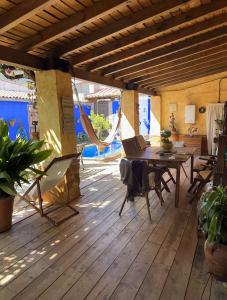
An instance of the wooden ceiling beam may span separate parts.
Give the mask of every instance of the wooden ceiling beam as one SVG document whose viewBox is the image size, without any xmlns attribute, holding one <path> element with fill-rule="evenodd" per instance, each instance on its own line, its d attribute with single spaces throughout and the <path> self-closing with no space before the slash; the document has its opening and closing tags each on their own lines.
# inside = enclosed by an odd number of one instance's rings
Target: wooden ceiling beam
<svg viewBox="0 0 227 300">
<path fill-rule="evenodd" d="M 192 69 L 195 70 L 204 67 L 208 67 L 208 66 L 213 64 L 218 63 L 223 60 L 227 61 L 227 51 L 219 53 L 218 54 L 216 53 L 211 56 L 198 58 L 194 61 L 185 62 L 184 64 L 180 65 L 176 65 L 168 69 L 163 70 L 154 74 L 149 74 L 145 79 L 138 81 L 133 81 L 133 83 L 138 83 L 136 84 L 142 85 L 146 84 L 148 82 L 159 80 L 163 78 L 164 79 L 167 77 L 175 76 L 177 74 L 181 74 L 187 72 L 187 70 L 191 71 Z"/>
<path fill-rule="evenodd" d="M 149 7 L 147 7 L 133 14 L 128 17 L 121 18 L 121 19 L 103 28 L 99 29 L 95 31 L 91 34 L 72 40 L 67 44 L 57 49 L 55 54 L 58 56 L 66 55 L 74 51 L 90 45 L 95 42 L 97 42 L 105 38 L 121 31 L 126 30 L 138 24 L 143 23 L 150 19 L 174 8 L 180 7 L 184 3 L 190 0 L 169 0 L 167 1 L 162 1 Z"/>
<path fill-rule="evenodd" d="M 183 70 L 177 70 L 176 72 L 169 75 L 167 74 L 163 74 L 159 77 L 154 79 L 152 78 L 146 82 L 145 83 L 141 83 L 141 86 L 146 87 L 150 85 L 155 85 L 158 83 L 168 80 L 174 80 L 175 78 L 184 77 L 205 71 L 208 71 L 213 68 L 218 67 L 222 67 L 222 66 L 227 64 L 227 59 L 226 61 L 227 56 L 226 55 L 223 61 L 223 58 L 217 59 L 214 61 L 201 64 L 187 69 L 182 71 Z"/>
<path fill-rule="evenodd" d="M 155 84 L 152 83 L 147 86 L 146 88 L 158 88 L 162 86 L 168 86 L 193 80 L 205 77 L 211 75 L 217 74 L 222 72 L 226 72 L 227 70 L 227 64 L 223 64 L 222 66 L 211 68 L 208 70 L 195 73 L 186 75 L 184 78 L 184 76 L 180 76 L 174 79 L 158 82 Z"/>
<path fill-rule="evenodd" d="M 41 69 L 39 70 L 45 69 L 46 61 L 44 59 L 37 56 L 26 53 L 22 51 L 16 50 L 8 47 L 2 46 L 0 46 L 0 62 L 4 64 L 7 64 L 12 65 L 10 64 L 16 65 L 20 67 L 24 67 L 34 69 Z"/>
<path fill-rule="evenodd" d="M 211 57 L 219 55 L 219 54 L 222 55 L 222 53 L 227 52 L 227 38 L 226 40 L 226 44 L 200 52 L 200 53 L 199 57 L 197 53 L 189 55 L 189 56 L 181 58 L 181 56 L 179 59 L 172 61 L 171 60 L 167 62 L 160 65 L 154 66 L 146 70 L 143 75 L 139 76 L 133 75 L 122 78 L 123 81 L 128 81 L 132 82 L 139 83 L 149 78 L 160 74 L 160 72 L 167 72 L 172 69 L 175 70 L 179 68 L 183 68 L 188 64 L 196 64 L 196 62 L 200 62 L 201 59 L 207 60 Z"/>
<path fill-rule="evenodd" d="M 123 62 L 117 63 L 108 67 L 102 69 L 101 72 L 102 75 L 114 75 L 118 76 L 119 71 L 123 71 L 124 75 L 130 74 L 135 72 L 139 69 L 143 69 L 147 62 L 157 59 L 159 57 L 168 55 L 171 53 L 176 53 L 190 47 L 201 44 L 207 41 L 214 39 L 218 37 L 227 35 L 227 26 L 223 26 L 223 27 L 215 29 L 211 31 L 207 32 L 201 34 L 173 44 L 153 51 L 128 60 Z"/>
<path fill-rule="evenodd" d="M 92 72 L 88 72 L 78 68 L 74 68 L 73 71 L 72 76 L 74 76 L 74 77 L 88 81 L 97 83 L 109 86 L 112 86 L 121 89 L 125 89 L 127 83 L 126 83 L 122 81 L 100 76 L 97 74 Z M 150 89 L 147 89 L 143 87 L 138 86 L 137 91 L 148 95 L 155 95 L 155 94 L 154 90 Z"/>
<path fill-rule="evenodd" d="M 130 0 L 126 1 L 120 0 L 113 0 L 109 1 L 103 0 L 89 7 L 84 10 L 78 12 L 47 28 L 43 31 L 36 34 L 30 37 L 15 45 L 14 48 L 18 49 L 31 50 L 40 46 L 42 46 L 70 32 L 80 28 L 90 22 L 102 17 L 107 14 L 112 12 L 113 10 L 122 6 L 125 6 L 131 2 Z"/>
<path fill-rule="evenodd" d="M 91 63 L 85 68 L 88 70 L 98 70 L 110 65 L 115 64 L 120 61 L 146 53 L 169 44 L 170 43 L 176 42 L 185 38 L 193 36 L 217 26 L 223 25 L 227 23 L 227 13 L 213 17 L 215 18 L 209 19 L 204 21 L 193 25 L 168 34 L 156 39 L 135 47 L 112 55 L 113 56 L 106 57 L 101 59 L 96 62 Z"/>
<path fill-rule="evenodd" d="M 134 77 L 140 76 L 146 74 L 146 70 L 151 68 L 155 66 L 161 65 L 167 62 L 175 61 L 181 58 L 183 58 L 192 55 L 196 55 L 196 53 L 199 57 L 199 53 L 207 50 L 221 46 L 227 43 L 227 35 L 219 37 L 218 37 L 211 40 L 205 41 L 203 43 L 194 45 L 192 43 L 191 47 L 180 49 L 177 51 L 171 51 L 167 54 L 160 57 L 158 56 L 152 60 L 133 67 L 129 69 L 127 69 L 120 71 L 115 74 L 114 73 L 114 78 L 123 78 Z M 163 49 L 159 49 L 163 51 L 164 47 Z"/>
<path fill-rule="evenodd" d="M 132 45 L 140 41 L 145 40 L 151 36 L 154 36 L 167 30 L 172 29 L 178 26 L 192 21 L 208 14 L 224 8 L 227 6 L 226 0 L 220 0 L 218 1 L 213 1 L 210 3 L 205 4 L 199 7 L 195 7 L 190 9 L 190 11 L 185 12 L 173 18 L 165 20 L 158 24 L 153 25 L 149 27 L 145 27 L 144 29 L 125 37 L 109 43 L 100 47 L 93 49 L 86 53 L 76 55 L 76 56 L 71 59 L 73 65 L 79 65 L 82 63 L 87 62 L 91 60 L 112 52 L 117 49 L 121 49 L 130 45 Z"/>
<path fill-rule="evenodd" d="M 8 11 L 1 15 L 0 22 L 0 34 L 2 34 L 7 31 L 31 17 L 35 14 L 40 10 L 42 10 L 48 6 L 55 3 L 58 0 L 26 0 L 21 3 L 15 6 Z"/>
</svg>

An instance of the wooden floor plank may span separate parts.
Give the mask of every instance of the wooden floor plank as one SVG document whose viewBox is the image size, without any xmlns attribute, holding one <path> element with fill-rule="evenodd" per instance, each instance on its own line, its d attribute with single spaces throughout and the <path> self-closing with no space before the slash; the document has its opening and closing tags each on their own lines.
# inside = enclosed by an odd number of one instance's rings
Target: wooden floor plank
<svg viewBox="0 0 227 300">
<path fill-rule="evenodd" d="M 81 227 L 85 222 L 89 221 L 89 218 L 94 217 L 99 211 L 100 206 L 104 206 L 104 201 L 106 198 L 110 202 L 113 198 L 109 198 L 111 194 L 115 194 L 118 190 L 123 188 L 118 184 L 113 184 L 114 180 L 111 187 L 107 193 L 104 189 L 94 193 L 88 197 L 91 204 L 96 200 L 96 205 L 90 205 L 92 207 L 87 207 L 86 203 L 84 203 L 87 197 L 83 197 L 82 202 L 81 200 L 80 206 L 81 208 L 84 204 L 86 208 L 86 217 L 84 217 L 82 213 L 78 216 L 76 216 L 76 222 L 75 219 L 70 219 L 62 224 L 58 228 L 50 226 L 49 222 L 45 222 L 48 224 L 48 230 L 45 232 L 40 231 L 39 236 L 38 234 L 37 238 L 34 231 L 34 239 L 30 240 L 28 244 L 19 243 L 19 245 L 16 243 L 11 243 L 9 246 L 2 250 L 1 255 L 2 253 L 2 259 L 0 259 L 0 270 L 8 266 L 14 264 L 16 259 L 18 260 L 23 257 L 21 253 L 25 253 L 26 249 L 31 249 L 35 247 L 40 247 L 37 245 L 37 241 L 41 246 L 43 238 L 45 240 L 46 236 L 50 238 L 53 233 L 55 232 L 59 233 L 61 230 L 65 230 L 66 226 L 70 226 L 71 223 L 74 223 L 74 230 L 76 225 L 80 220 Z M 3 253 L 7 253 L 4 257 Z M 35 245 L 33 247 L 33 240 Z M 97 201 L 98 197 L 99 201 Z M 17 252 L 14 250 L 18 250 Z M 64 233 L 67 234 L 67 232 Z"/>
<path fill-rule="evenodd" d="M 227 299 L 227 294 L 222 284 L 213 279 L 208 281 L 207 271 L 204 260 L 203 245 L 204 241 L 200 239 L 197 245 L 197 222 L 195 205 L 188 205 L 189 196 L 186 192 L 190 181 L 182 174 L 180 204 L 178 210 L 174 206 L 174 198 L 175 188 L 171 186 L 171 193 L 164 195 L 166 202 L 162 208 L 155 194 L 151 202 L 152 224 L 148 222 L 147 210 L 144 199 L 139 199 L 134 203 L 127 203 L 121 218 L 117 215 L 126 190 L 119 179 L 118 165 L 113 163 L 105 170 L 105 165 L 99 166 L 95 164 L 83 171 L 81 189 L 83 196 L 73 204 L 81 213 L 56 227 L 49 226 L 49 222 L 36 214 L 16 224 L 11 231 L 0 235 L 0 300 L 15 299 L 19 300 L 48 299 L 96 299 L 129 300 L 134 299 L 191 300 L 199 300 L 203 292 L 202 300 L 223 300 Z"/>
<path fill-rule="evenodd" d="M 97 233 L 97 229 L 94 236 L 93 236 L 80 246 L 75 247 L 66 255 L 71 257 L 67 259 L 63 256 L 54 264 L 47 271 L 42 273 L 41 276 L 37 277 L 37 280 L 33 280 L 32 284 L 16 297 L 15 299 L 19 299 L 24 298 L 29 299 L 33 299 L 34 291 L 39 294 L 49 286 L 51 282 L 55 281 L 65 270 L 72 266 L 77 267 L 78 263 L 83 272 L 83 267 L 87 268 L 87 264 L 89 265 L 111 242 L 129 223 L 129 235 L 131 230 L 135 230 L 138 225 L 130 222 L 131 218 L 126 218 L 122 221 L 121 226 L 114 225 L 108 221 L 103 225 L 98 236 Z M 67 282 L 62 281 L 60 289 L 63 289 Z M 124 238 L 127 239 L 127 235 L 124 234 Z"/>
<path fill-rule="evenodd" d="M 168 275 L 168 277 L 160 298 L 161 299 L 177 300 L 184 299 L 191 270 L 195 252 L 197 244 L 197 232 L 196 228 L 197 226 L 197 222 L 196 209 L 194 208 L 189 218 L 189 221 L 180 244 L 175 257 L 174 262 Z"/>
</svg>

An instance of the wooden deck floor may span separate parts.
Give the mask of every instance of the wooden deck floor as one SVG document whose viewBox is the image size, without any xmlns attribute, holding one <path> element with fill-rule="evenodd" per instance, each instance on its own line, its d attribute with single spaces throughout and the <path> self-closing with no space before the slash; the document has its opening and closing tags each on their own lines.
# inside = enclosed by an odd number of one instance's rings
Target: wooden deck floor
<svg viewBox="0 0 227 300">
<path fill-rule="evenodd" d="M 189 205 L 186 191 L 188 186 L 188 181 L 182 173 L 180 208 L 174 209 L 174 187 L 172 187 L 173 192 L 164 194 L 165 205 L 161 207 L 156 196 L 151 193 L 150 198 L 152 217 L 152 223 L 149 222 L 144 198 L 137 199 L 135 203 L 127 204 L 120 219 L 118 213 L 126 189 L 119 180 L 118 168 L 110 170 L 111 174 L 85 170 L 82 175 L 82 191 L 83 196 L 75 205 L 81 213 L 58 226 L 54 227 L 38 214 L 34 214 L 24 220 L 17 223 L 10 232 L 0 235 L 0 300 L 19 299 L 71 299 L 75 300 L 84 299 L 152 299 L 172 300 L 185 299 L 189 300 L 210 299 L 227 299 L 223 286 L 219 282 L 209 279 L 204 262 L 203 249 L 203 241 L 197 239 L 197 221 L 195 205 Z"/>
</svg>

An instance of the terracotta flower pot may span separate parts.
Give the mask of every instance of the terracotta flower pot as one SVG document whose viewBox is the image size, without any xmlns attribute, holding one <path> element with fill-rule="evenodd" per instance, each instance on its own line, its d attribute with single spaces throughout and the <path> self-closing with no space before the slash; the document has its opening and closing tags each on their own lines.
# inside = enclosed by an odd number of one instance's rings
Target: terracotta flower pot
<svg viewBox="0 0 227 300">
<path fill-rule="evenodd" d="M 205 256 L 209 271 L 216 279 L 220 281 L 227 282 L 227 245 L 225 245 L 217 243 L 218 244 L 210 245 L 206 240 L 204 247 Z"/>
<path fill-rule="evenodd" d="M 14 197 L 12 196 L 11 196 L 4 198 L 0 198 L 0 233 L 3 232 L 4 232 L 10 229 L 12 225 L 12 215 L 13 211 Z"/>
</svg>

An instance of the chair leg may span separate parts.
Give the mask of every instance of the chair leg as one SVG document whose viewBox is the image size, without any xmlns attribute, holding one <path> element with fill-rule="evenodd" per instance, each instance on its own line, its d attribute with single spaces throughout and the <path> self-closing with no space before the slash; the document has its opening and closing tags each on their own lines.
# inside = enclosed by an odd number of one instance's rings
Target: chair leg
<svg viewBox="0 0 227 300">
<path fill-rule="evenodd" d="M 146 202 L 147 206 L 148 214 L 150 222 L 153 220 L 151 218 L 150 207 L 148 195 L 148 192 L 146 192 L 145 199 L 146 197 Z"/>
<path fill-rule="evenodd" d="M 198 186 L 196 192 L 190 200 L 189 203 L 191 203 L 198 198 L 199 198 L 200 194 L 205 186 L 209 181 L 202 181 Z"/>
<path fill-rule="evenodd" d="M 126 195 L 123 201 L 121 208 L 119 212 L 119 216 L 121 216 L 124 206 L 128 197 L 128 190 L 126 194 Z"/>
<path fill-rule="evenodd" d="M 186 177 L 187 179 L 188 177 L 188 175 L 183 165 L 183 163 L 181 166 L 184 173 Z"/>
<path fill-rule="evenodd" d="M 157 187 L 155 187 L 155 191 L 160 201 L 161 207 L 164 203 L 164 201 L 162 195 L 161 189 Z"/>
<path fill-rule="evenodd" d="M 197 181 L 195 178 L 194 180 L 189 189 L 188 188 L 188 193 L 190 193 L 193 189 L 195 186 L 197 182 Z"/>
<path fill-rule="evenodd" d="M 167 172 L 174 184 L 176 184 L 176 182 L 172 174 L 168 168 Z"/>
<path fill-rule="evenodd" d="M 170 190 L 168 186 L 163 177 L 161 177 L 161 182 L 163 185 L 164 189 L 168 192 L 170 192 Z"/>
</svg>

